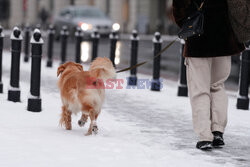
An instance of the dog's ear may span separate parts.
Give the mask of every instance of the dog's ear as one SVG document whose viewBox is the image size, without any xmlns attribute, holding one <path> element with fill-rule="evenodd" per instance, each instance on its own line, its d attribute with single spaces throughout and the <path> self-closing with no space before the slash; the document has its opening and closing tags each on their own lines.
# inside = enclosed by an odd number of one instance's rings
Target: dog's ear
<svg viewBox="0 0 250 167">
<path fill-rule="evenodd" d="M 65 69 L 65 68 L 64 64 L 63 64 L 59 66 L 57 72 L 57 78 Z"/>
<path fill-rule="evenodd" d="M 81 64 L 75 63 L 75 64 L 80 71 L 83 71 L 83 66 Z"/>
</svg>

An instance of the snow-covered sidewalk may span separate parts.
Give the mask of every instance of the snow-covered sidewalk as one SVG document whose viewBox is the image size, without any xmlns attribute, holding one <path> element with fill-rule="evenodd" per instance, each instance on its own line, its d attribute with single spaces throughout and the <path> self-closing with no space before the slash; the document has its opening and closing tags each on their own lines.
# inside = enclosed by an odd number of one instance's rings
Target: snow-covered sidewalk
<svg viewBox="0 0 250 167">
<path fill-rule="evenodd" d="M 96 167 L 101 166 L 137 167 L 141 166 L 145 167 L 160 166 L 164 167 L 171 166 L 250 166 L 250 111 L 235 110 L 236 96 L 238 92 L 228 92 L 230 96 L 230 102 L 229 121 L 225 137 L 226 144 L 225 148 L 208 152 L 202 152 L 195 149 L 196 138 L 192 130 L 191 111 L 188 98 L 181 98 L 176 96 L 177 88 L 177 83 L 165 79 L 162 92 L 155 92 L 145 89 L 119 89 L 107 90 L 106 101 L 101 114 L 97 123 L 99 127 L 99 134 L 91 136 L 84 136 L 87 130 L 88 124 L 81 128 L 77 125 L 77 121 L 81 115 L 73 116 L 73 131 L 67 131 L 60 127 L 58 123 L 61 111 L 61 104 L 59 92 L 56 85 L 57 80 L 56 73 L 58 62 L 54 62 L 54 68 L 50 69 L 46 68 L 44 60 L 42 63 L 42 81 L 41 94 L 43 111 L 40 113 L 34 113 L 26 111 L 27 103 L 27 97 L 29 93 L 30 71 L 30 64 L 21 63 L 21 103 L 14 103 L 7 101 L 7 91 L 9 80 L 10 58 L 9 52 L 4 52 L 3 63 L 3 72 L 4 94 L 0 94 L 0 166 L 7 167 L 18 166 L 31 167 L 35 166 L 42 167 L 49 166 L 53 167 L 84 166 Z M 125 79 L 129 73 L 122 73 L 117 76 L 117 78 Z M 139 78 L 147 79 L 151 79 L 151 76 L 139 75 Z M 89 67 L 84 64 L 85 71 Z"/>
</svg>

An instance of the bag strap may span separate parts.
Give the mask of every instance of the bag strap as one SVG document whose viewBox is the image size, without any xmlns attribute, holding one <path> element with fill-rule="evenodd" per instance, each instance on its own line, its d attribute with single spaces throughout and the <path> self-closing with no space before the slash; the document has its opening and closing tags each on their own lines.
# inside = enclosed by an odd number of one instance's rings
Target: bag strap
<svg viewBox="0 0 250 167">
<path fill-rule="evenodd" d="M 203 7 L 206 0 L 205 0 L 199 5 L 195 2 L 193 0 L 193 2 L 197 8 L 198 11 L 201 11 Z"/>
<path fill-rule="evenodd" d="M 206 0 L 204 0 L 201 4 L 199 8 L 198 9 L 200 12 L 203 7 Z"/>
</svg>

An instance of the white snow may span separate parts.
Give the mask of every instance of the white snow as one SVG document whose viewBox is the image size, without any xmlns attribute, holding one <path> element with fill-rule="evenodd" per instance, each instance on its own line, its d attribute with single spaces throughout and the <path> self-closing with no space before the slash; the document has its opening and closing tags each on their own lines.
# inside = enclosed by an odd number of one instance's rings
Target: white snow
<svg viewBox="0 0 250 167">
<path fill-rule="evenodd" d="M 20 88 L 12 87 L 10 84 L 8 90 L 15 91 L 20 91 Z"/>
<path fill-rule="evenodd" d="M 10 57 L 9 52 L 4 52 L 3 63 L 4 72 L 3 76 L 4 90 L 4 94 L 0 94 L 0 167 L 61 167 L 76 166 L 97 167 L 101 166 L 114 167 L 146 167 L 189 166 L 193 167 L 220 166 L 237 166 L 244 165 L 249 166 L 249 160 L 250 150 L 242 150 L 243 146 L 249 147 L 250 135 L 250 111 L 235 110 L 237 92 L 229 92 L 230 100 L 229 121 L 225 138 L 228 145 L 223 150 L 215 150 L 211 152 L 202 152 L 195 149 L 196 139 L 192 130 L 191 111 L 188 98 L 178 97 L 176 95 L 178 83 L 164 79 L 164 86 L 162 92 L 153 92 L 149 90 L 132 89 L 107 90 L 106 101 L 98 121 L 99 134 L 91 136 L 83 136 L 87 131 L 89 123 L 82 128 L 78 126 L 77 122 L 81 115 L 72 115 L 72 119 L 73 131 L 67 131 L 58 125 L 61 111 L 61 104 L 59 92 L 56 86 L 57 83 L 56 72 L 59 62 L 54 62 L 54 68 L 50 69 L 46 68 L 44 60 L 42 63 L 42 81 L 41 94 L 43 111 L 39 113 L 30 112 L 26 110 L 27 104 L 27 96 L 29 95 L 30 63 L 26 64 L 21 61 L 21 103 L 14 103 L 7 101 L 7 89 L 9 81 Z M 234 146 L 236 141 L 235 137 L 242 137 L 240 148 Z M 123 78 L 128 77 L 128 73 L 121 73 L 116 78 Z M 151 79 L 150 76 L 139 74 L 139 78 Z M 88 65 L 84 65 L 84 69 L 87 69 Z M 242 158 L 243 162 L 239 162 Z"/>
</svg>

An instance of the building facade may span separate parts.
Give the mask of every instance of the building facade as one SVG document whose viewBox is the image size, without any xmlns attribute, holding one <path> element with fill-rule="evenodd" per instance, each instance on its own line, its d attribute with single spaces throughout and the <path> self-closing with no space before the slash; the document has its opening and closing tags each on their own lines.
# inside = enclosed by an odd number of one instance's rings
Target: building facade
<svg viewBox="0 0 250 167">
<path fill-rule="evenodd" d="M 9 1 L 9 4 L 7 10 L 8 11 L 5 19 L 0 19 L 1 24 L 10 28 L 16 25 L 24 25 L 28 23 L 32 25 L 37 24 L 41 22 L 41 15 L 42 11 L 47 13 L 48 17 L 47 22 L 50 23 L 55 15 L 59 13 L 60 10 L 69 5 L 92 5 L 96 6 L 102 10 L 115 22 L 119 23 L 121 26 L 121 32 L 130 32 L 134 29 L 136 29 L 141 33 L 151 33 L 157 31 L 168 33 L 168 29 L 170 25 L 173 25 L 169 15 L 171 3 L 171 0 L 0 0 L 0 9 L 5 7 L 7 3 L 5 2 Z"/>
</svg>

